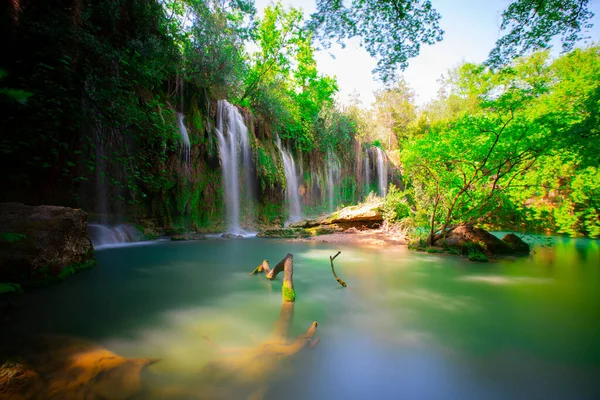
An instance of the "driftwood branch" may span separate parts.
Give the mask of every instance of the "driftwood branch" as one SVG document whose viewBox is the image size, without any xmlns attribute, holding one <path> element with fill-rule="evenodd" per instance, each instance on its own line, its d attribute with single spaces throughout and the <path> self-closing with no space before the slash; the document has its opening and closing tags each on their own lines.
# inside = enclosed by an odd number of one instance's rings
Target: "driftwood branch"
<svg viewBox="0 0 600 400">
<path fill-rule="evenodd" d="M 293 268 L 292 261 L 293 258 L 292 254 L 288 253 L 274 268 L 266 273 L 266 277 L 270 280 L 274 280 L 279 273 L 280 272 L 284 271 L 286 267 L 286 263 L 290 263 L 289 268 Z"/>
<path fill-rule="evenodd" d="M 250 274 L 253 275 L 263 272 L 267 275 L 270 271 L 270 267 L 267 259 L 263 260 L 261 264 L 254 269 Z"/>
<path fill-rule="evenodd" d="M 333 275 L 339 284 L 343 287 L 347 287 L 347 286 L 346 282 L 345 282 L 338 277 L 335 271 L 334 266 L 334 260 L 340 253 L 341 255 L 341 251 L 337 251 L 339 252 L 334 256 L 330 256 L 330 259 L 331 267 Z"/>
<path fill-rule="evenodd" d="M 283 271 L 284 275 L 282 289 L 282 301 L 285 303 L 293 303 L 295 300 L 295 292 L 293 284 L 293 255 L 288 253 L 272 270 L 269 266 L 268 260 L 263 260 L 262 264 L 255 268 L 251 273 L 251 275 L 255 275 L 261 272 L 264 272 L 267 279 L 274 280 L 279 273 Z"/>
</svg>

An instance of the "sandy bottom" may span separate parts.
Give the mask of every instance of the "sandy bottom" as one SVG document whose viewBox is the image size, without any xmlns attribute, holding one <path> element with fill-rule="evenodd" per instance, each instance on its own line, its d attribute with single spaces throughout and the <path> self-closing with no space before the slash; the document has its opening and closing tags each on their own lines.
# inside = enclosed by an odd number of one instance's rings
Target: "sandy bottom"
<svg viewBox="0 0 600 400">
<path fill-rule="evenodd" d="M 342 233 L 337 233 L 301 239 L 296 239 L 299 241 L 308 242 L 338 243 L 364 245 L 380 245 L 387 244 L 406 245 L 407 241 L 403 235 L 388 232 L 381 229 L 375 229 L 371 230 L 365 230 L 361 231 L 357 230 L 349 230 Z"/>
</svg>

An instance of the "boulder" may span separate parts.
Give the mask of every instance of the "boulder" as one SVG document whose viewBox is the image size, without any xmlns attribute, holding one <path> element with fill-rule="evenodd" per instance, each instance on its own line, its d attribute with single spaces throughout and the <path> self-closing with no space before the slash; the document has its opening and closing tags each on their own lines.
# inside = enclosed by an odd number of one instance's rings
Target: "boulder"
<svg viewBox="0 0 600 400">
<path fill-rule="evenodd" d="M 521 253 L 530 253 L 530 246 L 520 238 L 516 235 L 512 234 L 506 234 L 502 239 L 502 241 L 509 245 L 513 250 L 514 252 Z"/>
<path fill-rule="evenodd" d="M 447 233 L 445 238 L 439 239 L 435 242 L 435 246 L 442 247 L 446 247 L 458 251 L 463 254 L 468 254 L 474 250 L 479 250 L 486 254 L 509 254 L 514 252 L 509 245 L 483 229 L 475 227 L 471 225 L 461 225 L 454 228 Z"/>
<path fill-rule="evenodd" d="M 285 238 L 303 238 L 347 231 L 353 229 L 369 229 L 378 227 L 383 221 L 383 217 L 381 209 L 382 201 L 371 201 L 371 202 L 344 208 L 328 215 L 313 219 L 307 219 L 291 224 L 285 228 L 274 228 L 261 230 L 257 236 L 260 237 Z"/>
<path fill-rule="evenodd" d="M 221 237 L 227 239 L 244 238 L 244 236 L 235 234 L 233 233 L 225 233 L 221 235 Z"/>
<path fill-rule="evenodd" d="M 67 277 L 80 270 L 89 268 L 95 263 L 92 243 L 88 237 L 87 222 L 87 215 L 83 210 L 53 206 L 29 206 L 19 203 L 1 203 L 0 208 L 0 282 L 12 282 L 26 286 L 47 284 Z"/>
<path fill-rule="evenodd" d="M 381 210 L 382 202 L 372 202 L 354 206 L 346 207 L 335 213 L 333 213 L 329 219 L 329 224 L 365 223 L 379 223 L 383 222 L 383 215 Z"/>
</svg>

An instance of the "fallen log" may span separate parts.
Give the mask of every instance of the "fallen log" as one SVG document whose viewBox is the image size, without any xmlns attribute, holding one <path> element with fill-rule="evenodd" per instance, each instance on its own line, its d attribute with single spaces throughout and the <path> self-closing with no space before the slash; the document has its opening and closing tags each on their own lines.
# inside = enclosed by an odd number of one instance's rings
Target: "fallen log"
<svg viewBox="0 0 600 400">
<path fill-rule="evenodd" d="M 264 259 L 261 264 L 254 269 L 250 274 L 253 275 L 263 272 L 266 274 L 267 274 L 270 272 L 270 268 L 268 262 L 268 260 Z"/>
<path fill-rule="evenodd" d="M 339 284 L 343 287 L 347 287 L 347 286 L 346 282 L 345 282 L 338 277 L 335 271 L 334 266 L 334 260 L 340 253 L 341 255 L 341 251 L 337 251 L 339 252 L 334 256 L 330 256 L 330 259 L 331 267 L 333 275 Z"/>
<path fill-rule="evenodd" d="M 293 267 L 293 258 L 292 254 L 288 253 L 273 269 L 265 273 L 268 280 L 274 280 L 279 273 L 285 270 L 286 266 L 291 270 Z M 289 265 L 285 264 L 289 262 Z M 267 266 L 268 268 L 268 264 L 267 262 Z M 285 281 L 285 276 L 284 279 Z"/>
</svg>

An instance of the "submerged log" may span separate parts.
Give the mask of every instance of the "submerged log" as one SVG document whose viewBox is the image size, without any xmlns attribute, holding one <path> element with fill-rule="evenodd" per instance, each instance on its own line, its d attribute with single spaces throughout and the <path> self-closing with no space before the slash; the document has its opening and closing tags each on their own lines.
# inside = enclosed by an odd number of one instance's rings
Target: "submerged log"
<svg viewBox="0 0 600 400">
<path fill-rule="evenodd" d="M 67 400 L 104 399 L 122 400 L 131 398 L 142 390 L 141 372 L 145 368 L 159 360 L 146 358 L 138 359 L 120 357 L 107 349 L 77 338 L 62 336 L 45 335 L 28 338 L 14 348 L 8 349 L 9 359 L 0 360 L 0 397 L 10 399 L 63 399 Z"/>
<path fill-rule="evenodd" d="M 333 275 L 339 284 L 343 287 L 347 287 L 347 286 L 346 282 L 340 279 L 337 275 L 334 268 L 334 260 L 340 253 L 341 255 L 341 251 L 337 251 L 339 252 L 334 256 L 330 256 L 330 259 L 331 267 Z"/>
</svg>

